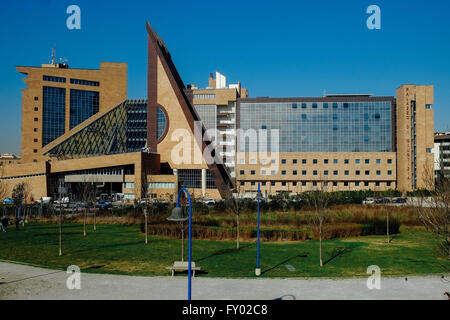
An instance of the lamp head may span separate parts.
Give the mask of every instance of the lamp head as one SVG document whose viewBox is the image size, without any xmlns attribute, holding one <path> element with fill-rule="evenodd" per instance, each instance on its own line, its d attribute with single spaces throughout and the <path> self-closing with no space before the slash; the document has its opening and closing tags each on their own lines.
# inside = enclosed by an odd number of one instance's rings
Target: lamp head
<svg viewBox="0 0 450 320">
<path fill-rule="evenodd" d="M 172 211 L 171 215 L 166 219 L 169 221 L 171 221 L 180 222 L 186 221 L 190 218 L 186 216 L 185 217 L 183 209 L 180 207 L 175 207 Z"/>
</svg>

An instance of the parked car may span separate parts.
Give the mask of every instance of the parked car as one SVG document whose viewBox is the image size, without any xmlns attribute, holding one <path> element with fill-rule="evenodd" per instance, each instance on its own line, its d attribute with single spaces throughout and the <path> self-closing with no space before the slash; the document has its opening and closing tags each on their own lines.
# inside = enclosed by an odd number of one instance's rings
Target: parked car
<svg viewBox="0 0 450 320">
<path fill-rule="evenodd" d="M 396 198 L 392 200 L 392 203 L 402 204 L 407 202 L 406 199 L 402 198 Z"/>
<path fill-rule="evenodd" d="M 108 209 L 112 207 L 111 201 L 107 200 L 103 200 L 98 202 L 97 201 L 96 208 L 103 209 Z"/>
<path fill-rule="evenodd" d="M 210 206 L 214 206 L 216 202 L 214 199 L 206 199 L 202 201 L 205 205 Z"/>
<path fill-rule="evenodd" d="M 14 204 L 14 200 L 10 198 L 5 198 L 3 202 L 5 204 Z"/>
<path fill-rule="evenodd" d="M 362 203 L 365 204 L 375 204 L 375 199 L 373 198 L 365 198 Z"/>
<path fill-rule="evenodd" d="M 386 198 L 380 197 L 379 197 L 375 199 L 375 203 L 380 204 L 386 203 L 390 203 L 390 200 Z"/>
</svg>

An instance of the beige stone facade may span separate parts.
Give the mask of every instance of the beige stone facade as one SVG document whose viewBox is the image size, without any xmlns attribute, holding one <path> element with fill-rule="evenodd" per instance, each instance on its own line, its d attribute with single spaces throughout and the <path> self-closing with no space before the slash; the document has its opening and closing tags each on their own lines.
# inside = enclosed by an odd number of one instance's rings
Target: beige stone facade
<svg viewBox="0 0 450 320">
<path fill-rule="evenodd" d="M 397 89 L 397 106 L 396 119 L 397 153 L 398 189 L 402 191 L 409 191 L 419 189 L 434 189 L 434 156 L 432 152 L 434 145 L 434 111 L 431 107 L 434 102 L 433 86 L 426 86 L 404 85 Z"/>
<path fill-rule="evenodd" d="M 23 163 L 49 159 L 44 156 L 42 151 L 43 115 L 43 87 L 46 86 L 62 88 L 66 88 L 65 111 L 65 132 L 70 132 L 70 89 L 75 89 L 93 91 L 99 92 L 99 113 L 103 113 L 118 105 L 127 98 L 127 63 L 121 63 L 101 62 L 99 70 L 85 69 L 75 69 L 56 67 L 52 64 L 39 67 L 25 67 L 21 66 L 17 67 L 18 71 L 26 76 L 24 79 L 27 88 L 22 91 L 22 126 L 21 157 Z M 70 79 L 84 80 L 98 82 L 99 86 L 89 86 L 71 83 Z M 65 82 L 43 81 L 44 76 L 65 78 Z"/>
</svg>

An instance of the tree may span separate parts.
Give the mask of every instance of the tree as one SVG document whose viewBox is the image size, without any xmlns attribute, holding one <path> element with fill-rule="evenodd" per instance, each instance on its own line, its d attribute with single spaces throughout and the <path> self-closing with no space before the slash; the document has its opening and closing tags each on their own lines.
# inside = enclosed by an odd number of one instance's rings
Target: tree
<svg viewBox="0 0 450 320">
<path fill-rule="evenodd" d="M 83 182 L 78 183 L 78 187 L 80 195 L 84 204 L 84 208 L 83 231 L 83 236 L 86 237 L 87 233 L 86 227 L 87 219 L 87 214 L 90 209 L 95 203 L 97 191 L 97 188 L 93 179 L 90 180 L 86 178 L 84 178 Z M 94 211 L 94 231 L 96 229 L 95 209 Z"/>
<path fill-rule="evenodd" d="M 307 192 L 305 195 L 305 198 L 310 207 L 314 209 L 314 214 L 310 221 L 313 226 L 318 230 L 319 236 L 319 263 L 322 268 L 323 265 L 322 251 L 323 231 L 323 227 L 328 217 L 327 209 L 329 204 L 332 199 L 332 193 L 327 191 L 328 183 L 327 181 L 319 181 L 315 190 Z"/>
<path fill-rule="evenodd" d="M 236 218 L 236 248 L 239 249 L 240 247 L 240 214 L 242 210 L 241 203 L 240 198 L 239 200 L 240 190 L 239 181 L 236 181 L 236 188 L 234 189 L 230 189 L 226 200 L 227 205 L 226 206 L 231 212 L 235 214 Z"/>
<path fill-rule="evenodd" d="M 450 260 L 450 178 L 446 177 L 442 177 L 436 181 L 436 184 L 434 184 L 434 172 L 430 172 L 430 169 L 425 169 L 424 178 L 426 188 L 418 191 L 419 196 L 418 207 L 418 211 L 419 217 L 425 227 L 434 237 L 438 253 L 442 256 Z M 427 190 L 432 190 L 434 185 L 434 193 Z"/>
</svg>

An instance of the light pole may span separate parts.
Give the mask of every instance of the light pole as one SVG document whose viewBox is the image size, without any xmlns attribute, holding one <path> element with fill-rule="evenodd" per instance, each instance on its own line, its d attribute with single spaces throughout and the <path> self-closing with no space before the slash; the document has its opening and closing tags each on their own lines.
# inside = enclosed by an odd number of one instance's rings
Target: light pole
<svg viewBox="0 0 450 320">
<path fill-rule="evenodd" d="M 172 216 L 181 216 L 180 199 L 181 194 L 183 191 L 186 195 L 188 199 L 189 209 L 189 236 L 188 257 L 188 300 L 191 300 L 191 284 L 192 262 L 192 207 L 190 194 L 186 188 L 182 188 L 179 190 L 177 202 L 177 207 L 172 210 Z"/>
<path fill-rule="evenodd" d="M 260 189 L 260 183 L 258 183 L 258 190 L 256 198 L 257 198 L 257 265 L 255 270 L 255 274 L 256 276 L 260 276 L 261 275 L 260 262 L 260 201 L 262 197 L 262 195 Z"/>
</svg>

